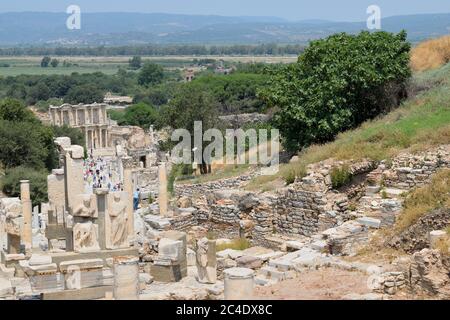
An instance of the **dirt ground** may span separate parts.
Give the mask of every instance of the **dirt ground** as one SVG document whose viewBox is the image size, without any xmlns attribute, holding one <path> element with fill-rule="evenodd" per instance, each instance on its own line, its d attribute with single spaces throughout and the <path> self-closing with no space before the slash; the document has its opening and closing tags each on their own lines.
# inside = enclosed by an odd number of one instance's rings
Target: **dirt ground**
<svg viewBox="0 0 450 320">
<path fill-rule="evenodd" d="M 371 292 L 367 285 L 367 280 L 368 276 L 363 273 L 332 269 L 322 269 L 309 271 L 301 274 L 298 278 L 284 281 L 271 286 L 256 288 L 256 299 L 291 300 L 340 300 L 344 296 L 351 293 L 364 294 Z"/>
</svg>

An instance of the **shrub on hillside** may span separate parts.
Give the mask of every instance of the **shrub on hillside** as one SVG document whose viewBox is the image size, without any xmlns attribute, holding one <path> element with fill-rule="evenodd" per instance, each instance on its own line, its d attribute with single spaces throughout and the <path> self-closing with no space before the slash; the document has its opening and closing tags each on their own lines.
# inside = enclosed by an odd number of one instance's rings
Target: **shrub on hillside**
<svg viewBox="0 0 450 320">
<path fill-rule="evenodd" d="M 343 166 L 341 167 L 337 167 L 333 168 L 330 172 L 331 180 L 333 189 L 337 189 L 348 184 L 351 180 L 352 179 L 352 175 L 349 170 L 348 166 Z"/>
<path fill-rule="evenodd" d="M 313 41 L 296 62 L 272 73 L 270 86 L 259 94 L 271 106 L 278 107 L 279 111 L 275 114 L 274 125 L 279 128 L 284 140 L 284 145 L 291 152 L 315 143 L 322 143 L 332 140 L 338 133 L 355 127 L 365 121 L 388 111 L 399 104 L 406 94 L 406 84 L 411 74 L 409 63 L 410 44 L 406 40 L 406 33 L 393 34 L 385 32 L 362 32 L 358 35 L 337 34 L 321 40 Z"/>
</svg>

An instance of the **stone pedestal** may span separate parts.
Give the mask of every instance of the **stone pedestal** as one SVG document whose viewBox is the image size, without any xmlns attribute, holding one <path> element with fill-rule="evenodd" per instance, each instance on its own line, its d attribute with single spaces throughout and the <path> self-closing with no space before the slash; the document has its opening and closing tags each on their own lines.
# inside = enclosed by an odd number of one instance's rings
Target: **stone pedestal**
<svg viewBox="0 0 450 320">
<path fill-rule="evenodd" d="M 187 276 L 187 260 L 186 256 L 187 250 L 187 240 L 186 233 L 175 231 L 165 231 L 160 234 L 162 238 L 159 243 L 158 250 L 158 256 L 155 258 L 154 263 L 151 268 L 151 274 L 154 278 L 155 281 L 164 282 L 177 282 Z"/>
<path fill-rule="evenodd" d="M 114 275 L 114 288 L 113 295 L 116 300 L 139 300 L 139 270 L 138 263 L 139 259 L 135 257 L 115 257 L 114 260 L 114 265 L 113 269 Z"/>
<path fill-rule="evenodd" d="M 254 282 L 254 272 L 252 269 L 242 268 L 231 268 L 224 271 L 224 296 L 225 300 L 250 300 L 253 298 Z"/>
<path fill-rule="evenodd" d="M 59 266 L 60 271 L 64 275 L 65 287 L 68 290 L 79 289 L 103 286 L 111 286 L 113 283 L 113 276 L 111 272 L 107 273 L 103 268 L 104 264 L 102 259 L 82 259 L 78 260 L 74 260 L 61 262 Z"/>
</svg>

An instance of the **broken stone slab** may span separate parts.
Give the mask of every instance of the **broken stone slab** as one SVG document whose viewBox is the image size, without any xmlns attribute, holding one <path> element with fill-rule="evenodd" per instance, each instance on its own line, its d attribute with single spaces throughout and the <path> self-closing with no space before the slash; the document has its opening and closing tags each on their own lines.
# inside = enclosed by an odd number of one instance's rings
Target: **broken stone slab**
<svg viewBox="0 0 450 320">
<path fill-rule="evenodd" d="M 286 248 L 288 252 L 292 251 L 299 250 L 305 246 L 305 243 L 293 240 L 289 241 L 286 241 Z"/>
<path fill-rule="evenodd" d="M 382 199 L 381 202 L 380 206 L 381 206 L 383 212 L 387 213 L 391 213 L 396 212 L 402 209 L 402 203 L 399 201 L 395 199 Z"/>
<path fill-rule="evenodd" d="M 328 245 L 327 241 L 323 240 L 319 240 L 312 242 L 310 245 L 311 249 L 315 250 L 322 253 L 330 251 L 328 249 Z"/>
<path fill-rule="evenodd" d="M 20 267 L 21 266 L 23 270 L 28 276 L 32 276 L 46 274 L 56 274 L 57 270 L 57 264 L 55 263 L 48 264 L 46 265 L 30 266 L 28 261 L 24 260 L 20 261 L 19 262 Z"/>
<path fill-rule="evenodd" d="M 139 273 L 139 281 L 140 283 L 151 284 L 153 282 L 153 278 L 150 274 L 146 273 Z"/>
<path fill-rule="evenodd" d="M 207 292 L 213 295 L 218 296 L 222 294 L 223 294 L 224 290 L 224 285 L 221 283 L 217 283 L 219 284 L 215 284 L 207 288 Z"/>
<path fill-rule="evenodd" d="M 273 251 L 274 250 L 263 247 L 258 246 L 254 246 L 254 247 L 249 248 L 242 251 L 243 255 L 248 256 L 257 256 L 265 254 L 272 253 Z"/>
<path fill-rule="evenodd" d="M 67 273 L 68 271 L 79 270 L 83 270 L 98 269 L 103 268 L 104 264 L 102 259 L 77 259 L 79 260 L 64 261 L 60 263 L 59 268 L 62 273 Z"/>
<path fill-rule="evenodd" d="M 296 273 L 294 270 L 282 271 L 281 271 L 276 268 L 270 266 L 266 266 L 260 269 L 259 275 L 261 275 L 266 278 L 275 282 L 278 282 L 283 281 L 288 279 L 292 279 L 296 277 Z"/>
<path fill-rule="evenodd" d="M 32 255 L 28 262 L 29 264 L 29 266 L 34 266 L 47 265 L 52 263 L 52 258 L 50 255 L 36 254 L 32 254 Z"/>
<path fill-rule="evenodd" d="M 154 215 L 146 215 L 144 219 L 145 222 L 149 224 L 152 228 L 159 230 L 165 230 L 169 228 L 171 224 L 169 219 L 168 218 L 164 218 L 160 216 Z"/>
<path fill-rule="evenodd" d="M 236 259 L 242 256 L 243 256 L 243 254 L 242 250 L 226 249 L 216 253 L 216 256 L 219 258 L 223 258 Z"/>
<path fill-rule="evenodd" d="M 254 256 L 260 259 L 264 262 L 268 261 L 271 259 L 275 259 L 280 257 L 286 254 L 285 252 L 279 251 L 272 251 L 272 252 L 264 254 Z"/>
<path fill-rule="evenodd" d="M 84 148 L 80 146 L 76 145 L 73 145 L 69 147 L 71 148 L 67 148 L 71 153 L 71 157 L 74 159 L 80 159 L 84 158 Z"/>
<path fill-rule="evenodd" d="M 260 259 L 256 257 L 252 256 L 243 256 L 236 259 L 237 267 L 247 268 L 252 269 L 256 269 L 261 268 L 263 261 Z"/>
<path fill-rule="evenodd" d="M 254 278 L 255 284 L 255 285 L 260 286 L 268 286 L 276 284 L 279 281 L 277 281 L 273 279 L 266 278 L 265 276 L 259 275 Z"/>
<path fill-rule="evenodd" d="M 401 196 L 403 194 L 407 192 L 407 190 L 400 189 L 394 188 L 386 188 L 383 190 L 386 195 L 390 198 L 397 198 Z"/>
<path fill-rule="evenodd" d="M 272 267 L 278 268 L 279 270 L 284 271 L 293 270 L 295 267 L 295 263 L 293 263 L 293 260 L 298 257 L 298 252 L 296 251 L 297 252 L 293 252 L 286 254 L 280 258 L 274 259 L 269 260 L 269 261 L 268 265 Z"/>
<path fill-rule="evenodd" d="M 186 257 L 183 257 L 184 251 L 183 242 L 178 240 L 174 240 L 166 238 L 162 238 L 159 242 L 158 249 L 158 256 L 161 257 L 169 258 L 175 261 L 181 261 L 186 259 Z"/>
<path fill-rule="evenodd" d="M 6 262 L 19 261 L 25 260 L 25 258 L 26 258 L 24 254 L 5 254 L 5 260 Z"/>
<path fill-rule="evenodd" d="M 312 267 L 314 266 L 323 264 L 326 257 L 326 255 L 320 253 L 315 250 L 308 248 L 304 248 L 298 251 L 298 257 L 292 260 L 292 261 L 297 268 L 300 267 Z"/>
<path fill-rule="evenodd" d="M 375 218 L 367 217 L 363 217 L 356 219 L 357 222 L 368 227 L 372 228 L 379 229 L 381 225 L 381 220 Z"/>
</svg>

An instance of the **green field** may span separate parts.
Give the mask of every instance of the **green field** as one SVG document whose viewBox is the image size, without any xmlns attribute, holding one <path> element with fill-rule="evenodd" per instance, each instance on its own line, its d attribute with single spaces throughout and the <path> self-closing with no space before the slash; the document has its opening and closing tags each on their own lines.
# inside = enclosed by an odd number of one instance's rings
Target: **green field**
<svg viewBox="0 0 450 320">
<path fill-rule="evenodd" d="M 42 57 L 38 56 L 30 57 L 0 57 L 0 76 L 15 76 L 23 74 L 30 75 L 70 74 L 74 72 L 83 73 L 87 73 L 102 72 L 106 74 L 115 74 L 121 68 L 127 68 L 130 57 L 125 56 L 117 57 L 56 57 L 60 62 L 58 67 L 54 68 L 50 66 L 47 68 L 42 68 L 40 64 Z M 194 59 L 200 59 L 209 58 L 233 62 L 239 62 L 248 63 L 253 62 L 276 63 L 288 63 L 296 61 L 297 56 L 257 56 L 253 57 L 249 56 L 164 56 L 162 57 L 142 57 L 143 61 L 150 61 L 159 64 L 167 69 L 178 69 L 188 67 L 191 65 Z M 69 67 L 63 67 L 63 60 L 68 62 L 73 65 Z M 6 64 L 10 66 L 1 66 Z"/>
</svg>

